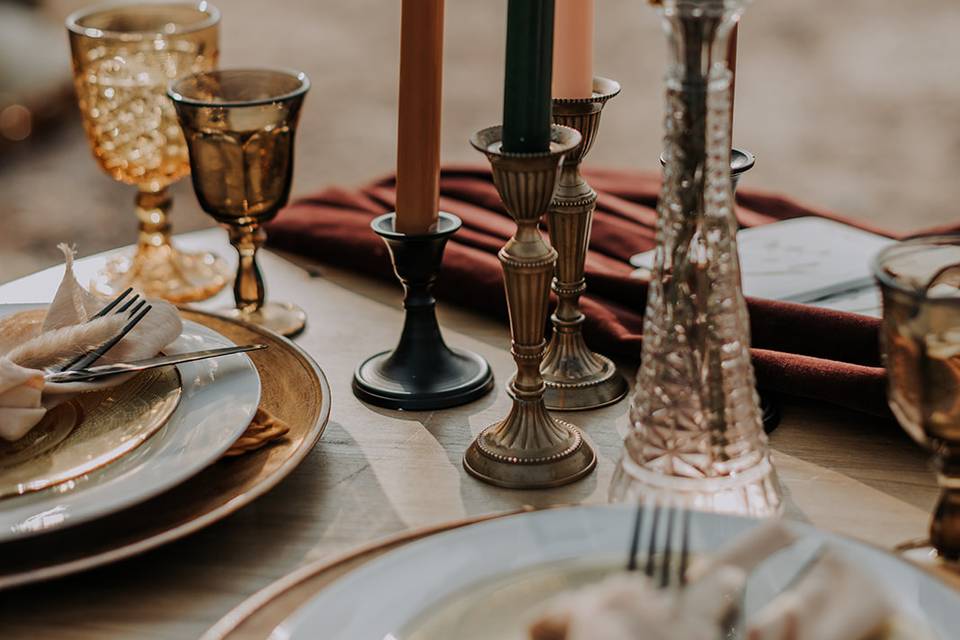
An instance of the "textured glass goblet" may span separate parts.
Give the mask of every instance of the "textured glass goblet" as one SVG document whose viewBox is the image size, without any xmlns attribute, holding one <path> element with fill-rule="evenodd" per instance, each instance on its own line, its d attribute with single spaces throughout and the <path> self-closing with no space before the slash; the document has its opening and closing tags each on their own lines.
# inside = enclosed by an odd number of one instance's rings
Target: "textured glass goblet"
<svg viewBox="0 0 960 640">
<path fill-rule="evenodd" d="M 954 562 L 960 561 L 960 236 L 937 236 L 911 240 L 893 245 L 882 251 L 874 262 L 874 274 L 881 287 L 883 302 L 881 338 L 887 374 L 889 405 L 903 429 L 915 440 L 932 451 L 942 493 L 931 523 L 929 540 L 938 557 Z M 925 540 L 919 547 L 928 546 Z"/>
<path fill-rule="evenodd" d="M 285 303 L 265 303 L 265 287 L 256 260 L 256 252 L 266 239 L 262 224 L 272 219 L 287 202 L 293 174 L 294 139 L 302 103 L 310 85 L 306 74 L 293 71 L 242 69 L 203 72 L 187 76 L 171 83 L 168 93 L 173 101 L 187 140 L 194 188 L 202 209 L 228 229 L 231 241 L 239 255 L 239 265 L 234 287 L 236 309 L 230 312 L 233 316 L 271 329 L 289 337 L 304 329 L 306 317 L 301 308 Z"/>
<path fill-rule="evenodd" d="M 182 74 L 215 68 L 217 62 L 219 12 L 205 1 L 196 4 L 178 3 L 110 5 L 80 10 L 66 20 L 72 55 L 74 83 L 86 133 L 98 163 L 114 180 L 137 186 L 136 208 L 140 229 L 136 253 L 111 260 L 93 285 L 106 295 L 133 285 L 147 294 L 177 302 L 199 301 L 218 293 L 230 279 L 227 265 L 211 253 L 187 254 L 176 251 L 171 244 L 168 212 L 172 203 L 167 187 L 190 172 L 186 146 L 173 107 L 165 93 L 168 82 Z"/>
</svg>

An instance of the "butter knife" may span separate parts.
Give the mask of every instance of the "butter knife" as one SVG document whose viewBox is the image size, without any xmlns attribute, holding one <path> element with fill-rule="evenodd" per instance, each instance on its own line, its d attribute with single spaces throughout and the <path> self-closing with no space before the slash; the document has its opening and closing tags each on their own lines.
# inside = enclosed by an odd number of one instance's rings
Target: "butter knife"
<svg viewBox="0 0 960 640">
<path fill-rule="evenodd" d="M 45 375 L 45 381 L 51 383 L 83 382 L 107 376 L 125 373 L 137 372 L 154 368 L 179 364 L 234 354 L 259 350 L 267 348 L 267 344 L 253 344 L 207 350 L 149 358 L 128 363 L 121 363 L 102 365 L 76 370 L 57 372 L 50 372 Z"/>
</svg>

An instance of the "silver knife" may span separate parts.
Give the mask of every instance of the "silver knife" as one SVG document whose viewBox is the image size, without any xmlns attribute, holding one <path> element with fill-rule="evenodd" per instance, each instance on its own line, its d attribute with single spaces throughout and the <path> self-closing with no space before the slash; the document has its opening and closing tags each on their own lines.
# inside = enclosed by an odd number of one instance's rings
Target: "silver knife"
<svg viewBox="0 0 960 640">
<path fill-rule="evenodd" d="M 267 344 L 254 344 L 248 345 L 229 347 L 156 357 L 127 363 L 121 363 L 95 366 L 84 369 L 59 372 L 52 372 L 45 375 L 45 382 L 56 383 L 82 382 L 102 377 L 124 373 L 137 372 L 154 368 L 179 364 L 228 355 L 253 351 L 268 348 Z"/>
</svg>

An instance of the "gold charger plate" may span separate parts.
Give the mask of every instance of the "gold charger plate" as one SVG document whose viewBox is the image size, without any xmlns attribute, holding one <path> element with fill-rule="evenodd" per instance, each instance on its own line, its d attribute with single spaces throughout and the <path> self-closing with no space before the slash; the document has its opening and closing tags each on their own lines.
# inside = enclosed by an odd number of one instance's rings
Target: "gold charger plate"
<svg viewBox="0 0 960 640">
<path fill-rule="evenodd" d="M 238 344 L 265 342 L 270 348 L 248 354 L 260 373 L 262 389 L 260 407 L 287 424 L 290 430 L 284 438 L 245 455 L 222 459 L 182 484 L 144 503 L 89 523 L 27 539 L 0 544 L 0 589 L 66 575 L 126 558 L 183 537 L 224 518 L 270 490 L 299 465 L 320 438 L 329 417 L 331 395 L 325 376 L 313 359 L 294 343 L 268 330 L 245 323 L 194 310 L 182 310 L 183 317 L 211 328 Z"/>
<path fill-rule="evenodd" d="M 26 436 L 14 442 L 0 441 L 0 499 L 42 490 L 82 476 L 110 463 L 133 450 L 162 428 L 178 405 L 182 392 L 180 376 L 175 367 L 145 372 L 114 388 L 83 394 L 54 408 Z"/>
</svg>

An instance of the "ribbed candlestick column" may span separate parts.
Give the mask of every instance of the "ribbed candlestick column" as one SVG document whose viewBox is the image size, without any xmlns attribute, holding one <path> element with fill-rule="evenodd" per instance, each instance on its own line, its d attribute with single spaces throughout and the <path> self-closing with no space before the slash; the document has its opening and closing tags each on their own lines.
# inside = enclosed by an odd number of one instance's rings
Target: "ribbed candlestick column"
<svg viewBox="0 0 960 640">
<path fill-rule="evenodd" d="M 548 408 L 558 410 L 592 409 L 614 403 L 626 395 L 628 388 L 626 382 L 611 360 L 590 350 L 583 339 L 582 326 L 585 318 L 579 307 L 579 299 L 586 289 L 584 271 L 597 195 L 580 173 L 580 164 L 591 148 L 598 132 L 602 110 L 607 101 L 619 94 L 620 84 L 605 78 L 594 78 L 593 96 L 589 98 L 554 98 L 553 122 L 579 130 L 582 136 L 581 144 L 564 157 L 558 186 L 546 218 L 552 244 L 558 253 L 557 267 L 552 287 L 558 298 L 558 305 L 552 317 L 553 333 L 541 369 L 546 384 L 545 403 Z"/>
<path fill-rule="evenodd" d="M 552 125 L 550 150 L 537 153 L 509 153 L 502 150 L 502 129 L 498 126 L 482 130 L 473 136 L 471 143 L 491 161 L 495 185 L 507 209 L 517 223 L 516 232 L 499 253 L 503 271 L 510 321 L 512 350 L 518 371 L 508 384 L 508 391 L 513 401 L 509 414 L 502 420 L 484 429 L 469 447 L 464 457 L 464 466 L 469 473 L 486 482 L 509 488 L 541 488 L 562 485 L 582 478 L 595 468 L 596 455 L 576 426 L 550 416 L 543 400 L 545 385 L 539 368 L 546 348 L 545 330 L 550 284 L 558 255 L 544 240 L 539 230 L 539 221 L 549 206 L 556 188 L 560 164 L 564 156 L 580 143 L 581 135 L 574 129 Z"/>
</svg>

